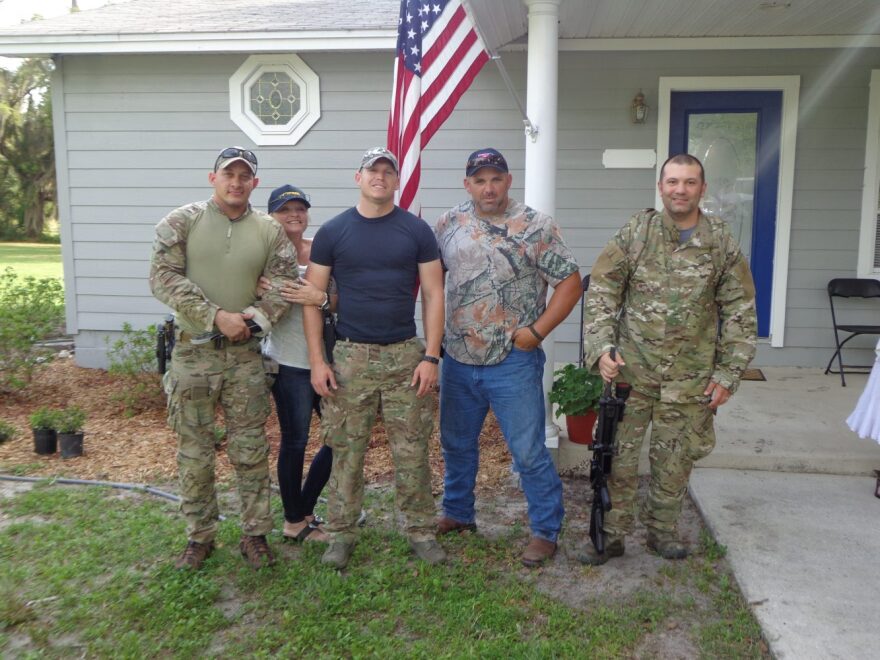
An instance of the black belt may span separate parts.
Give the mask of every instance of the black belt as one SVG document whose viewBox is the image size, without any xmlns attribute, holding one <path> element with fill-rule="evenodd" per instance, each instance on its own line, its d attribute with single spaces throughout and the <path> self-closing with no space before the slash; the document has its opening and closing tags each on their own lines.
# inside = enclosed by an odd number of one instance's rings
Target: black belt
<svg viewBox="0 0 880 660">
<path fill-rule="evenodd" d="M 360 340 L 347 337 L 337 332 L 336 337 L 337 341 L 341 341 L 355 343 L 374 345 L 385 346 L 393 345 L 411 340 L 414 337 L 411 337 L 404 339 L 386 342 L 380 341 Z"/>
</svg>

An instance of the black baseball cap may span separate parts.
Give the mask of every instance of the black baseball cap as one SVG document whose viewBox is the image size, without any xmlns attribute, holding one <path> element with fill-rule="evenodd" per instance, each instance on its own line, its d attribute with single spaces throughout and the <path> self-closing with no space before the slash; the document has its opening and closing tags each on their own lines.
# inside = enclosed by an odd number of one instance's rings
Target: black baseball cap
<svg viewBox="0 0 880 660">
<path fill-rule="evenodd" d="M 473 152 L 468 158 L 466 166 L 466 176 L 470 177 L 481 168 L 486 167 L 491 167 L 503 173 L 508 173 L 509 169 L 505 158 L 500 152 L 493 148 L 484 148 Z"/>
<path fill-rule="evenodd" d="M 303 203 L 306 208 L 311 208 L 310 196 L 300 189 L 300 188 L 287 184 L 273 190 L 269 197 L 268 206 L 268 211 L 271 215 L 289 201 L 299 201 Z"/>
</svg>

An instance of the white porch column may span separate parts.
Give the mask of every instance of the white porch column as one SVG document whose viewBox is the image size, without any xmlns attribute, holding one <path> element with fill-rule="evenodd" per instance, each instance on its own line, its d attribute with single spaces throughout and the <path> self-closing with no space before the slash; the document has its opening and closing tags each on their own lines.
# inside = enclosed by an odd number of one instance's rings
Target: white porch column
<svg viewBox="0 0 880 660">
<path fill-rule="evenodd" d="M 527 116 L 538 130 L 536 137 L 526 136 L 525 181 L 524 203 L 547 214 L 555 216 L 556 210 L 558 56 L 558 13 L 560 0 L 522 0 L 528 8 Z M 546 359 L 544 378 L 546 425 L 545 429 L 546 445 L 550 448 L 557 448 L 559 444 L 558 428 L 553 422 L 551 407 L 546 397 L 552 385 L 554 361 L 554 333 L 550 333 L 543 343 Z"/>
</svg>

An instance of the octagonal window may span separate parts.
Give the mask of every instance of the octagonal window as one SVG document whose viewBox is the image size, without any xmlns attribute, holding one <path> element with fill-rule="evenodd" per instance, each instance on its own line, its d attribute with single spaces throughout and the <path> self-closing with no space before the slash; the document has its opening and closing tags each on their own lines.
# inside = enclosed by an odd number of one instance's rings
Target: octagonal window
<svg viewBox="0 0 880 660">
<path fill-rule="evenodd" d="M 230 117 L 257 145 L 295 145 L 320 117 L 320 97 L 318 76 L 296 55 L 256 55 L 248 58 L 230 79 Z"/>
</svg>

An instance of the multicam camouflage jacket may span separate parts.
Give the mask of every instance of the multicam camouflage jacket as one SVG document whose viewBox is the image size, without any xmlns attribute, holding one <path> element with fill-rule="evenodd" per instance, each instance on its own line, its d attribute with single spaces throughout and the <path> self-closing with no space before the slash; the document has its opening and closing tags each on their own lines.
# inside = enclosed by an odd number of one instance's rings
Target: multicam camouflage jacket
<svg viewBox="0 0 880 660">
<path fill-rule="evenodd" d="M 230 222 L 214 202 L 210 201 L 191 203 L 173 211 L 157 225 L 151 262 L 150 287 L 155 297 L 175 310 L 178 323 L 183 330 L 196 334 L 211 331 L 214 327 L 213 321 L 218 309 L 229 311 L 253 311 L 258 322 L 268 331 L 265 321 L 273 325 L 289 306 L 280 296 L 279 285 L 282 280 L 296 276 L 296 253 L 280 226 L 269 216 L 251 209 L 240 218 Z M 273 281 L 273 288 L 257 300 L 254 291 L 259 275 L 264 275 Z"/>
<path fill-rule="evenodd" d="M 710 379 L 734 392 L 756 349 L 755 289 L 749 267 L 727 225 L 722 220 L 701 214 L 692 236 L 680 245 L 679 232 L 669 215 L 648 208 L 634 215 L 606 246 L 593 267 L 585 305 L 585 358 L 587 366 L 595 367 L 600 355 L 617 345 L 627 366 L 621 367 L 621 379 L 632 384 L 636 390 L 666 402 L 695 403 L 706 401 L 703 393 Z"/>
</svg>

